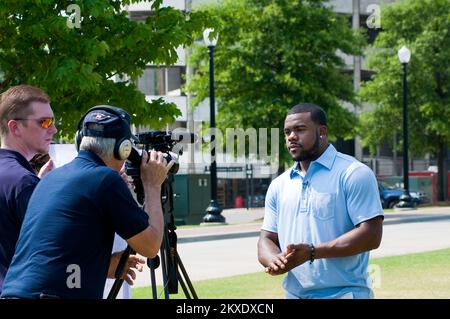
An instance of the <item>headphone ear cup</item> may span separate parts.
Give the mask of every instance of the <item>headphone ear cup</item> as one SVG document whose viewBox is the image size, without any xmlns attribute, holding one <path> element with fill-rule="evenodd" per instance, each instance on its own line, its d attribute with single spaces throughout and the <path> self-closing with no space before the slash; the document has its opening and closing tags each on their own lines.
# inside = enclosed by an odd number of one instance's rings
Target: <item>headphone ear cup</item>
<svg viewBox="0 0 450 319">
<path fill-rule="evenodd" d="M 132 142 L 128 139 L 124 138 L 115 143 L 114 154 L 115 158 L 119 160 L 123 160 L 127 159 L 131 152 L 132 146 Z"/>
<path fill-rule="evenodd" d="M 78 129 L 75 135 L 75 146 L 77 151 L 79 151 L 80 146 L 83 135 L 81 131 L 79 130 Z"/>
</svg>

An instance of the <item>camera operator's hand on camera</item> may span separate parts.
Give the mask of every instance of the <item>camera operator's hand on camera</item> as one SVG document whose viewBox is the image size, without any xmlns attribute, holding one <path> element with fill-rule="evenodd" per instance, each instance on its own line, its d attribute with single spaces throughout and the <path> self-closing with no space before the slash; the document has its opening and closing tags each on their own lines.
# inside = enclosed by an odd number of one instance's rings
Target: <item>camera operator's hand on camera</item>
<svg viewBox="0 0 450 319">
<path fill-rule="evenodd" d="M 144 151 L 142 155 L 141 168 L 141 178 L 143 182 L 144 188 L 147 186 L 154 187 L 160 187 L 170 169 L 174 164 L 173 160 L 168 163 L 167 164 L 162 152 L 152 151 L 148 153 Z"/>
<path fill-rule="evenodd" d="M 133 285 L 134 281 L 136 278 L 136 274 L 134 270 L 141 272 L 145 263 L 145 259 L 142 258 L 135 255 L 130 255 L 124 270 L 120 279 L 124 279 L 129 285 Z M 110 264 L 108 270 L 108 278 L 115 278 L 114 276 L 121 257 L 124 251 L 116 252 L 111 255 Z"/>
</svg>

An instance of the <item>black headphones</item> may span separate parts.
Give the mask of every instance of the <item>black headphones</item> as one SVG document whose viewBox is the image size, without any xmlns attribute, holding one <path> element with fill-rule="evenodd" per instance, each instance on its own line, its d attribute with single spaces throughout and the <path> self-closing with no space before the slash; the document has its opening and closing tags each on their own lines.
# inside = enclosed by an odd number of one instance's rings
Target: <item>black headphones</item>
<svg viewBox="0 0 450 319">
<path fill-rule="evenodd" d="M 119 160 L 123 160 L 127 159 L 131 152 L 132 144 L 130 137 L 131 133 L 129 127 L 130 118 L 128 114 L 123 110 L 112 106 L 102 105 L 93 107 L 86 112 L 81 118 L 78 123 L 77 127 L 77 131 L 75 137 L 75 145 L 78 152 L 83 136 L 91 136 L 106 137 L 115 138 L 116 141 L 114 147 L 114 157 Z M 91 131 L 83 127 L 83 122 L 85 118 L 88 114 L 95 110 L 102 110 L 113 114 L 118 116 L 118 117 L 123 123 L 128 128 L 126 134 L 125 132 L 119 137 L 105 136 L 100 133 L 96 134 L 92 134 Z"/>
</svg>

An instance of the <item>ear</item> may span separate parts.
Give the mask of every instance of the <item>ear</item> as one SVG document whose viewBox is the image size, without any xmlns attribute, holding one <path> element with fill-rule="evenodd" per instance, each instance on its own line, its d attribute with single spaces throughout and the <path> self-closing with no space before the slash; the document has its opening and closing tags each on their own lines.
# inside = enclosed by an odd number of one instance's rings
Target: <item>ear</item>
<svg viewBox="0 0 450 319">
<path fill-rule="evenodd" d="M 319 128 L 319 134 L 321 138 L 325 138 L 327 135 L 327 126 L 323 125 L 322 124 Z"/>
<path fill-rule="evenodd" d="M 20 135 L 20 129 L 16 120 L 9 120 L 7 123 L 9 133 L 11 136 L 15 136 Z"/>
</svg>

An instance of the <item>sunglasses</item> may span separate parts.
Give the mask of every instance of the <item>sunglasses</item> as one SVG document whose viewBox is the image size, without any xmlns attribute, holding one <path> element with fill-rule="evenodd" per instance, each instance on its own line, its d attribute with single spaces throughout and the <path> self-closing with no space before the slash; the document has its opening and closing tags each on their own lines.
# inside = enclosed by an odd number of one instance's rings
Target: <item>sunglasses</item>
<svg viewBox="0 0 450 319">
<path fill-rule="evenodd" d="M 36 119 L 15 119 L 16 121 L 19 120 L 32 120 L 37 121 L 42 128 L 47 129 L 54 124 L 55 124 L 55 119 L 52 117 L 44 117 L 46 118 Z"/>
</svg>

